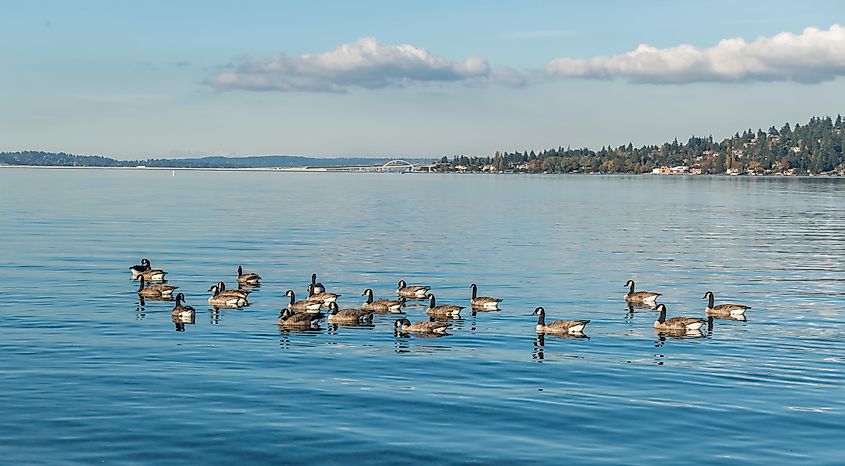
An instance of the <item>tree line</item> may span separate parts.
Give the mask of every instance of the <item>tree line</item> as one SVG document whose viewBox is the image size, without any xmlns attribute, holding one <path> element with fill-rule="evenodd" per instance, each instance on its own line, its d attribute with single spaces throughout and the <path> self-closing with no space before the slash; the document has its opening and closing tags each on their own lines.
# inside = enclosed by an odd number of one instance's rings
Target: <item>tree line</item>
<svg viewBox="0 0 845 466">
<path fill-rule="evenodd" d="M 766 131 L 749 129 L 721 141 L 715 141 L 712 136 L 704 137 L 692 136 L 684 144 L 676 140 L 658 145 L 635 147 L 630 143 L 616 147 L 606 146 L 599 149 L 559 147 L 538 151 L 497 151 L 493 156 L 481 157 L 454 156 L 450 161 L 447 156 L 440 159 L 443 170 L 546 173 L 647 173 L 661 166 L 685 166 L 699 168 L 702 173 L 719 174 L 730 172 L 764 174 L 768 173 L 817 174 L 845 171 L 845 157 L 842 152 L 845 141 L 845 126 L 839 114 L 834 121 L 831 117 L 813 117 L 805 125 L 785 123 L 780 129 L 773 126 Z"/>
</svg>

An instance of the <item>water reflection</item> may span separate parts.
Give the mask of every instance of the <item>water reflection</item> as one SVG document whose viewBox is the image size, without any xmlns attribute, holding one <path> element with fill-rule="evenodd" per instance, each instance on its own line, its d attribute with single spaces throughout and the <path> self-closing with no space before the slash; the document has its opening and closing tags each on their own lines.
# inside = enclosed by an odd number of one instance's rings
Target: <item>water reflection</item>
<svg viewBox="0 0 845 466">
<path fill-rule="evenodd" d="M 186 325 L 195 325 L 195 313 L 190 314 L 176 314 L 172 315 L 172 321 L 175 325 L 175 330 L 178 332 L 184 332 L 186 329 Z"/>
<path fill-rule="evenodd" d="M 338 330 L 341 328 L 348 329 L 372 329 L 376 326 L 371 322 L 362 322 L 357 324 L 351 323 L 345 323 L 341 324 L 335 323 L 327 323 L 327 333 L 334 335 L 338 334 Z"/>
<path fill-rule="evenodd" d="M 538 333 L 534 341 L 534 348 L 532 354 L 532 359 L 539 361 L 543 361 L 545 357 L 544 353 L 545 337 L 545 333 Z"/>
<path fill-rule="evenodd" d="M 449 346 L 428 344 L 423 345 L 413 344 L 413 340 L 424 339 L 435 339 L 450 335 L 449 333 L 434 333 L 430 334 L 420 333 L 404 333 L 397 330 L 394 333 L 394 352 L 399 353 L 431 353 L 437 350 L 445 350 L 450 348 Z"/>
<path fill-rule="evenodd" d="M 659 331 L 655 330 L 658 338 L 655 342 L 655 348 L 663 347 L 667 339 L 680 340 L 701 338 L 706 335 L 699 329 L 696 330 L 683 330 L 671 331 L 663 330 Z"/>
</svg>

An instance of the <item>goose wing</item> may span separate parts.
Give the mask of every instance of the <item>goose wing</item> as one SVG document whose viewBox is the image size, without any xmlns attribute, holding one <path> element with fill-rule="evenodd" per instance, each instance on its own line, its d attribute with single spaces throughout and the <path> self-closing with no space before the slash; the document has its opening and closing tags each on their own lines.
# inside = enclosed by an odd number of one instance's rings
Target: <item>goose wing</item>
<svg viewBox="0 0 845 466">
<path fill-rule="evenodd" d="M 406 326 L 407 330 L 415 332 L 426 333 L 433 333 L 445 331 L 448 326 L 448 323 L 439 322 L 435 322 L 423 321 L 421 322 L 416 322 L 407 327 Z"/>
<path fill-rule="evenodd" d="M 591 320 L 558 320 L 546 324 L 546 329 L 554 331 L 554 330 L 567 331 L 571 328 L 581 326 L 588 324 Z"/>
<path fill-rule="evenodd" d="M 482 305 L 497 304 L 499 303 L 503 300 L 501 299 L 490 297 L 477 297 L 473 299 L 472 300 L 472 304 L 475 305 Z"/>
<path fill-rule="evenodd" d="M 638 291 L 628 295 L 629 299 L 638 300 L 644 300 L 650 298 L 655 298 L 662 295 L 659 293 L 647 291 Z"/>
<path fill-rule="evenodd" d="M 369 311 L 361 309 L 344 309 L 339 311 L 334 315 L 338 318 L 341 319 L 356 320 L 372 315 L 372 311 Z"/>
<path fill-rule="evenodd" d="M 750 309 L 750 306 L 734 304 L 724 303 L 726 304 L 721 304 L 713 306 L 712 310 L 719 312 L 726 312 L 744 310 Z"/>
<path fill-rule="evenodd" d="M 461 311 L 465 307 L 454 305 L 440 305 L 429 309 L 426 311 L 430 314 L 453 314 Z"/>
<path fill-rule="evenodd" d="M 685 317 L 680 316 L 676 317 L 673 317 L 665 320 L 664 325 L 666 326 L 673 327 L 684 328 L 690 325 L 698 323 L 702 324 L 706 323 L 706 320 L 701 318 Z"/>
</svg>

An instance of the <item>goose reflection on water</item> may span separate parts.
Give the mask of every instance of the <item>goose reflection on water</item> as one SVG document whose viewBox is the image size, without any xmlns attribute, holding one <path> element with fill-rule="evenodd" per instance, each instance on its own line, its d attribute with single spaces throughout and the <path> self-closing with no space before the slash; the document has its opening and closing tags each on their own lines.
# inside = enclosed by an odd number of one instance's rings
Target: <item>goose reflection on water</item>
<svg viewBox="0 0 845 466">
<path fill-rule="evenodd" d="M 394 334 L 394 352 L 402 354 L 413 353 L 431 353 L 442 350 L 447 350 L 452 347 L 444 345 L 435 345 L 430 343 L 426 344 L 414 344 L 414 340 L 427 339 L 436 339 L 451 335 L 449 333 L 435 334 L 413 334 L 403 333 L 396 331 Z"/>
<path fill-rule="evenodd" d="M 536 337 L 533 341 L 532 359 L 538 362 L 542 362 L 546 359 L 545 346 L 547 336 L 557 339 L 588 340 L 590 339 L 586 334 L 563 334 L 545 333 L 541 332 L 536 334 Z M 554 353 L 559 356 L 566 358 L 583 359 L 583 356 L 561 353 Z"/>
<path fill-rule="evenodd" d="M 374 329 L 376 325 L 371 322 L 367 322 L 365 323 L 360 323 L 356 324 L 352 323 L 328 323 L 326 328 L 328 334 L 334 335 L 338 334 L 340 329 L 354 329 L 365 330 Z"/>
<path fill-rule="evenodd" d="M 175 325 L 175 330 L 178 332 L 185 332 L 186 328 L 186 325 L 193 325 L 196 323 L 195 318 L 195 314 L 189 314 L 191 315 L 183 314 L 177 315 L 172 315 L 172 321 Z"/>
</svg>

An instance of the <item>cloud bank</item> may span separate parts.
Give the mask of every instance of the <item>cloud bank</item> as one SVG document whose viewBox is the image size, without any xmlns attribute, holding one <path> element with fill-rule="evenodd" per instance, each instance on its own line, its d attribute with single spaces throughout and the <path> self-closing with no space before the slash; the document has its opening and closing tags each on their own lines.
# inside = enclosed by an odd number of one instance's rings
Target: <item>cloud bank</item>
<svg viewBox="0 0 845 466">
<path fill-rule="evenodd" d="M 379 43 L 375 38 L 366 37 L 320 54 L 306 54 L 293 57 L 283 54 L 264 60 L 247 60 L 235 65 L 234 69 L 215 75 L 204 83 L 220 90 L 239 89 L 243 90 L 292 92 L 299 91 L 322 92 L 344 92 L 352 88 L 377 89 L 391 87 L 403 87 L 421 83 L 464 82 L 474 84 L 493 82 L 511 86 L 522 86 L 525 81 L 521 74 L 515 70 L 505 67 L 492 68 L 484 58 L 470 57 L 461 62 L 454 62 L 436 56 L 424 49 L 409 44 L 393 45 Z"/>
<path fill-rule="evenodd" d="M 845 27 L 835 24 L 826 30 L 810 27 L 799 34 L 786 32 L 770 37 L 761 37 L 749 43 L 740 38 L 724 39 L 712 48 L 699 48 L 686 44 L 668 48 L 658 48 L 644 44 L 627 53 L 611 56 L 599 56 L 587 59 L 567 58 L 558 58 L 551 61 L 545 67 L 546 74 L 553 77 L 597 79 L 624 79 L 634 83 L 675 84 L 707 82 L 791 81 L 805 83 L 816 83 L 831 80 L 845 75 Z"/>
</svg>

